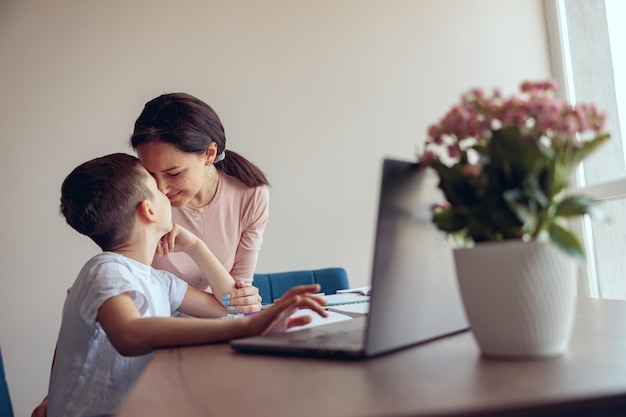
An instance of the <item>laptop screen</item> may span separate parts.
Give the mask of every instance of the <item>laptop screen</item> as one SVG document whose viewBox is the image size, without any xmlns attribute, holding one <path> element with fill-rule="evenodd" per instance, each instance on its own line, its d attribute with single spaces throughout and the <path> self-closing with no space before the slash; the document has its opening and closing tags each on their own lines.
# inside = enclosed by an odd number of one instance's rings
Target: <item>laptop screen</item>
<svg viewBox="0 0 626 417">
<path fill-rule="evenodd" d="M 431 169 L 420 169 L 419 164 L 389 159 L 384 159 L 383 163 L 372 273 L 372 283 L 369 316 L 366 337 L 366 354 L 371 355 L 437 337 L 467 328 L 467 324 L 457 284 L 452 249 L 444 233 L 438 230 L 431 221 L 432 209 L 434 205 L 443 201 L 436 174 Z"/>
<path fill-rule="evenodd" d="M 239 351 L 336 357 L 341 358 L 368 357 L 390 352 L 467 329 L 467 323 L 459 294 L 451 248 L 442 233 L 437 230 L 431 221 L 431 211 L 433 204 L 442 202 L 435 175 L 428 170 L 422 170 L 414 163 L 385 159 L 383 163 L 372 269 L 370 301 L 368 316 L 285 333 L 245 338 L 231 341 L 231 346 Z"/>
</svg>

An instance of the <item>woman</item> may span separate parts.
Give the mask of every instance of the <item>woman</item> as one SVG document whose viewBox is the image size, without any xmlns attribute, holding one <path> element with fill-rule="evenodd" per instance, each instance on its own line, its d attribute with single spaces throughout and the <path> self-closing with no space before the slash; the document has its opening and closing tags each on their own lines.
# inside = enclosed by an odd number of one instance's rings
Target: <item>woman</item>
<svg viewBox="0 0 626 417">
<path fill-rule="evenodd" d="M 136 121 L 130 143 L 144 166 L 156 179 L 159 189 L 167 195 L 172 205 L 173 222 L 181 225 L 203 239 L 235 280 L 251 283 L 253 278 L 268 216 L 269 199 L 268 182 L 262 170 L 242 156 L 226 148 L 226 139 L 222 123 L 211 107 L 197 98 L 185 93 L 171 93 L 162 95 L 148 102 Z M 209 277 L 204 277 L 195 263 L 188 257 L 179 253 L 171 253 L 163 257 L 156 256 L 153 264 L 154 268 L 167 270 L 181 277 L 194 287 L 206 290 L 210 287 Z"/>
<path fill-rule="evenodd" d="M 268 217 L 269 203 L 268 181 L 260 169 L 241 155 L 226 149 L 226 139 L 222 123 L 211 107 L 197 98 L 185 93 L 171 93 L 159 96 L 146 103 L 136 122 L 130 143 L 144 166 L 156 179 L 158 188 L 169 197 L 172 207 L 173 222 L 183 226 L 201 238 L 238 283 L 249 284 L 235 291 L 231 299 L 223 302 L 235 307 L 246 306 L 247 311 L 261 309 L 257 289 L 251 285 Z M 197 288 L 210 291 L 210 277 L 204 277 L 196 263 L 181 252 L 171 252 L 165 247 L 160 247 L 151 266 L 172 272 Z M 47 396 L 32 412 L 32 417 L 41 417 L 47 415 Z"/>
</svg>

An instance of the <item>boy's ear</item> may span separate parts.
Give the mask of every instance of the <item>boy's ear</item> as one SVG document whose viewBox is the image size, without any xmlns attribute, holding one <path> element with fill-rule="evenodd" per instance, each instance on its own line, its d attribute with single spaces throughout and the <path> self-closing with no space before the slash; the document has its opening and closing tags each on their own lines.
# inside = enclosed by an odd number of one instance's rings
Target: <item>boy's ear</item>
<svg viewBox="0 0 626 417">
<path fill-rule="evenodd" d="M 141 218 L 146 220 L 148 222 L 155 222 L 156 220 L 156 216 L 152 208 L 149 200 L 143 200 L 138 204 L 137 209 L 137 213 Z"/>
</svg>

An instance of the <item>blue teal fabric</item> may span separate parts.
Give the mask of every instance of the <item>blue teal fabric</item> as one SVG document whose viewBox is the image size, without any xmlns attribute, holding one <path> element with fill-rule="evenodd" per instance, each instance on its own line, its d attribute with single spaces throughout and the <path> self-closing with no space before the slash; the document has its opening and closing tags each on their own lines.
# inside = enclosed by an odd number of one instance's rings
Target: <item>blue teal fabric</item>
<svg viewBox="0 0 626 417">
<path fill-rule="evenodd" d="M 0 416 L 5 417 L 14 417 L 11 400 L 9 394 L 8 385 L 5 376 L 1 348 L 0 349 Z"/>
<path fill-rule="evenodd" d="M 320 292 L 327 294 L 335 294 L 338 289 L 345 289 L 349 288 L 349 283 L 347 274 L 345 269 L 339 267 L 314 270 L 308 270 L 292 271 L 273 273 L 258 273 L 254 275 L 254 280 L 253 285 L 257 287 L 262 298 L 262 304 L 271 304 L 275 299 L 279 298 L 288 290 L 292 287 L 298 285 L 318 283 L 321 287 Z"/>
</svg>

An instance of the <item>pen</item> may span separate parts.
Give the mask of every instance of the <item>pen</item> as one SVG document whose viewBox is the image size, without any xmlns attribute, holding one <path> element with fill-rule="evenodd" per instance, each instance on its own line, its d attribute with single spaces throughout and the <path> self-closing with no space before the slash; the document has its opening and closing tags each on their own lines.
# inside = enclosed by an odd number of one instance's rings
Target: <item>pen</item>
<svg viewBox="0 0 626 417">
<path fill-rule="evenodd" d="M 317 296 L 322 296 L 322 297 L 326 296 L 326 294 L 322 292 L 318 293 L 311 294 Z M 274 302 L 281 300 L 279 299 L 281 298 L 278 298 L 274 299 Z"/>
<path fill-rule="evenodd" d="M 244 313 L 238 313 L 228 314 L 225 316 L 221 318 L 223 319 L 236 319 L 251 316 L 258 313 L 259 312 L 248 312 Z"/>
</svg>

